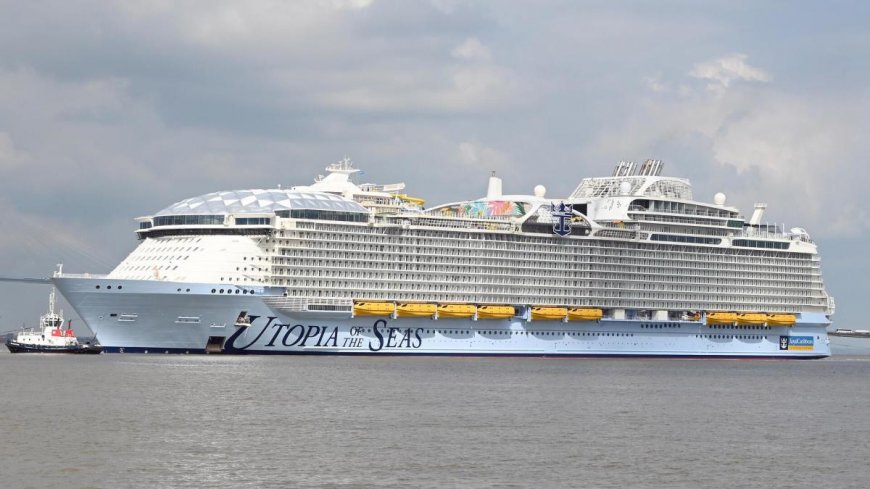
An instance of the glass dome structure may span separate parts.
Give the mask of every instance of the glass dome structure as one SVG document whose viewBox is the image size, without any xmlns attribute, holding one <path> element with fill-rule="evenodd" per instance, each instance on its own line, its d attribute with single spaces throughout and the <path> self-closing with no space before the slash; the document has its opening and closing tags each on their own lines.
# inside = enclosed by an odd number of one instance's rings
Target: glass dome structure
<svg viewBox="0 0 870 489">
<path fill-rule="evenodd" d="M 251 189 L 214 192 L 183 200 L 163 209 L 156 213 L 154 217 L 162 216 L 183 215 L 273 214 L 285 210 L 314 210 L 355 213 L 368 213 L 367 209 L 358 203 L 333 194 L 318 192 L 301 191 L 290 189 Z"/>
</svg>

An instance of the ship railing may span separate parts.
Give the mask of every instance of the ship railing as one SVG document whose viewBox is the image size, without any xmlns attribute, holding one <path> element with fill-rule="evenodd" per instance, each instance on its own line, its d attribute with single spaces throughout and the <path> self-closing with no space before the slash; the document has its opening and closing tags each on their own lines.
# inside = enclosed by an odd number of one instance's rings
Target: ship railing
<svg viewBox="0 0 870 489">
<path fill-rule="evenodd" d="M 739 233 L 735 233 L 734 237 L 738 238 L 743 237 L 761 238 L 776 239 L 792 239 L 794 236 L 790 233 L 783 232 L 779 231 L 764 231 L 750 228 L 750 230 L 746 230 Z"/>
<path fill-rule="evenodd" d="M 645 208 L 636 204 L 629 206 L 629 211 L 637 212 L 644 211 L 651 214 L 662 215 L 689 216 L 697 216 L 724 219 L 736 219 L 743 220 L 742 216 L 735 216 L 726 211 L 722 211 L 706 209 L 682 209 L 684 210 L 654 205 L 649 208 Z"/>
<path fill-rule="evenodd" d="M 692 216 L 638 213 L 633 210 L 629 209 L 631 219 L 638 221 L 668 223 L 678 223 L 690 225 L 711 227 L 709 226 L 726 227 L 727 225 L 724 218 L 720 218 L 716 221 L 709 219 L 698 219 Z M 735 228 L 729 228 L 733 230 Z"/>
<path fill-rule="evenodd" d="M 473 229 L 494 230 L 509 231 L 513 229 L 512 216 L 505 216 L 491 217 L 477 219 L 447 218 L 428 217 L 413 216 L 409 222 L 410 225 L 441 228 L 462 229 Z M 391 223 L 398 223 L 391 220 Z"/>
<path fill-rule="evenodd" d="M 53 276 L 56 278 L 106 278 L 110 275 L 106 274 L 80 273 L 68 273 L 64 272 L 62 273 L 55 273 Z"/>
<path fill-rule="evenodd" d="M 450 212 L 445 212 L 441 209 L 432 209 L 421 212 L 422 216 L 434 218 L 441 220 L 449 220 L 453 222 L 473 221 L 477 220 L 484 221 L 508 221 L 522 217 L 522 216 L 510 214 L 500 215 L 478 215 L 476 216 L 460 215 Z"/>
<path fill-rule="evenodd" d="M 680 214 L 708 217 L 727 219 L 732 217 L 729 214 L 717 211 L 707 210 L 695 210 L 687 212 Z"/>
<path fill-rule="evenodd" d="M 443 221 L 451 223 L 459 223 L 481 221 L 509 221 L 520 216 L 507 215 L 501 216 L 494 215 L 492 216 L 463 216 L 452 214 L 447 214 L 440 212 L 433 212 L 428 210 L 417 214 L 417 219 L 421 220 L 425 219 Z"/>
</svg>

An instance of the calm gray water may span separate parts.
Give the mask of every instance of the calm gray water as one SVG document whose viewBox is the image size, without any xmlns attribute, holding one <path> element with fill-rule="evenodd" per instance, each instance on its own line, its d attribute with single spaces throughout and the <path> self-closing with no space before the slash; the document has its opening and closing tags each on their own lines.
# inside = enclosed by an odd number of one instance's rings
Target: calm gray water
<svg viewBox="0 0 870 489">
<path fill-rule="evenodd" d="M 870 356 L 840 356 L 818 361 L 620 360 L 480 358 L 260 357 L 129 355 L 69 356 L 10 354 L 0 353 L 0 488 L 46 487 L 310 487 L 845 487 L 866 488 L 870 477 Z"/>
</svg>

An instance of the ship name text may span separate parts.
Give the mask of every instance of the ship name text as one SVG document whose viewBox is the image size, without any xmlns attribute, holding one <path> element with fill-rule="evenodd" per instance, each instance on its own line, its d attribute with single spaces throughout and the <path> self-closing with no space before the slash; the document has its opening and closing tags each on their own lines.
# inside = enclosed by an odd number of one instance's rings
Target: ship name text
<svg viewBox="0 0 870 489">
<path fill-rule="evenodd" d="M 404 328 L 388 327 L 386 319 L 378 319 L 370 326 L 352 326 L 349 331 L 349 335 L 339 335 L 340 331 L 339 326 L 293 324 L 276 322 L 277 318 L 271 316 L 262 321 L 257 321 L 260 316 L 250 316 L 251 326 L 239 329 L 227 340 L 225 347 L 230 350 L 245 351 L 264 340 L 263 348 L 274 348 L 278 349 L 294 347 L 299 348 L 352 348 L 367 349 L 372 352 L 378 352 L 387 349 L 416 349 L 422 346 L 422 328 Z M 264 324 L 259 331 L 251 340 L 255 322 Z"/>
</svg>

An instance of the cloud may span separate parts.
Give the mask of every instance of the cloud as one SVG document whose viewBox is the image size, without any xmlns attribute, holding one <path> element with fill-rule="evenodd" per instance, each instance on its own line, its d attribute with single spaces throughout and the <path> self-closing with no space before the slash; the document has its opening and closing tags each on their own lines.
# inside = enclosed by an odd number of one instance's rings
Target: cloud
<svg viewBox="0 0 870 489">
<path fill-rule="evenodd" d="M 511 165 L 511 160 L 509 156 L 503 152 L 487 146 L 475 141 L 466 141 L 458 144 L 458 157 L 466 166 L 483 171 L 499 171 L 503 170 Z"/>
<path fill-rule="evenodd" d="M 429 0 L 433 7 L 445 13 L 451 14 L 455 12 L 458 6 L 463 0 Z"/>
<path fill-rule="evenodd" d="M 223 189 L 305 184 L 328 164 L 349 153 L 373 182 L 406 181 L 409 190 L 434 204 L 482 195 L 490 169 L 498 171 L 508 189 L 531 193 L 531 184 L 544 183 L 553 195 L 567 195 L 583 177 L 608 174 L 611 160 L 656 157 L 666 160 L 668 174 L 691 177 L 701 200 L 720 190 L 747 213 L 756 199 L 769 201 L 768 217 L 807 227 L 816 238 L 867 234 L 867 216 L 858 201 L 869 173 L 862 161 L 868 152 L 868 64 L 870 53 L 861 16 L 836 9 L 782 11 L 758 2 L 737 11 L 727 2 L 698 5 L 676 1 L 625 5 L 614 2 L 470 2 L 463 0 L 290 1 L 73 1 L 5 2 L 0 24 L 0 193 L 21 219 L 66 226 L 112 264 L 136 244 L 131 217 L 151 213 L 183 198 Z M 55 249 L 22 262 L 12 248 L 27 244 L 7 242 L 0 265 L 50 269 L 57 260 Z M 83 261 L 68 263 L 69 272 L 94 269 Z"/>
<path fill-rule="evenodd" d="M 696 64 L 689 73 L 690 76 L 697 78 L 711 81 L 708 88 L 723 87 L 728 87 L 734 80 L 767 82 L 771 80 L 771 76 L 764 71 L 756 67 L 751 66 L 746 63 L 747 55 L 743 54 L 733 54 L 721 58 Z"/>
<path fill-rule="evenodd" d="M 664 92 L 669 90 L 668 86 L 661 81 L 661 75 L 651 76 L 643 77 L 642 80 L 646 87 L 654 92 Z"/>
<path fill-rule="evenodd" d="M 863 194 L 863 182 L 870 178 L 870 169 L 853 163 L 870 149 L 863 135 L 870 129 L 860 110 L 856 109 L 849 98 L 828 97 L 824 100 L 811 100 L 785 93 L 774 93 L 757 100 L 727 98 L 739 107 L 722 120 L 716 133 L 711 137 L 713 158 L 719 163 L 732 166 L 748 177 L 758 175 L 751 186 L 758 198 L 776 200 L 782 208 L 776 213 L 804 227 L 810 228 L 824 236 L 857 236 L 870 231 L 870 223 L 865 212 L 848 212 L 854 205 L 853 196 Z M 843 226 L 831 214 L 842 214 L 851 216 L 851 225 Z"/>
<path fill-rule="evenodd" d="M 413 114 L 456 114 L 509 109 L 522 103 L 520 83 L 512 72 L 501 67 L 489 65 L 443 66 L 438 72 L 409 70 L 404 72 L 387 70 L 383 72 L 368 71 L 360 74 L 356 83 L 347 82 L 323 89 L 312 95 L 312 100 L 324 108 L 374 113 Z"/>
<path fill-rule="evenodd" d="M 697 64 L 690 76 L 714 80 L 719 88 L 715 90 L 692 88 L 676 80 L 679 90 L 666 89 L 658 77 L 642 79 L 650 91 L 632 116 L 616 128 L 606 128 L 595 144 L 597 154 L 618 154 L 624 150 L 639 157 L 662 156 L 661 152 L 691 156 L 699 161 L 674 162 L 685 170 L 702 178 L 695 185 L 705 187 L 712 193 L 721 190 L 729 194 L 729 201 L 747 213 L 755 201 L 768 201 L 772 204 L 766 216 L 778 222 L 786 221 L 824 236 L 854 236 L 870 232 L 870 220 L 865 212 L 849 213 L 850 225 L 843 225 L 842 219 L 832 218 L 832 208 L 837 215 L 854 206 L 852 197 L 863 193 L 863 182 L 870 178 L 870 168 L 852 164 L 870 150 L 870 145 L 863 136 L 870 128 L 860 104 L 854 104 L 855 94 L 845 93 L 810 98 L 789 92 L 773 84 L 761 89 L 750 85 L 740 86 L 730 83 L 735 80 L 771 80 L 764 70 L 746 65 L 741 54 Z M 710 169 L 705 171 L 692 170 L 693 166 Z"/>
<path fill-rule="evenodd" d="M 488 48 L 475 38 L 470 38 L 465 40 L 462 44 L 456 47 L 451 53 L 456 58 L 464 60 L 489 61 L 491 60 L 491 54 L 489 48 Z"/>
<path fill-rule="evenodd" d="M 334 40 L 342 44 L 347 38 L 340 33 L 340 26 L 351 16 L 372 5 L 372 0 L 345 0 L 317 1 L 303 0 L 290 2 L 278 1 L 243 2 L 221 1 L 213 3 L 211 9 L 191 8 L 174 9 L 169 15 L 169 20 L 176 19 L 179 34 L 189 33 L 189 39 L 209 46 L 229 48 L 233 45 L 251 46 L 257 45 L 273 53 L 277 49 L 291 52 L 309 44 L 306 39 L 312 44 L 322 41 L 327 33 L 334 34 Z"/>
<path fill-rule="evenodd" d="M 0 68 L 0 126 L 7 127 L 6 137 L 0 139 L 0 158 L 19 163 L 6 168 L 6 179 L 13 179 L 20 186 L 31 187 L 32 206 L 39 205 L 39 196 L 60 192 L 88 192 L 101 195 L 104 189 L 121 181 L 148 183 L 143 167 L 135 164 L 126 153 L 162 127 L 148 107 L 130 95 L 127 81 L 115 77 L 97 78 L 81 81 L 57 81 L 30 70 L 5 71 Z"/>
<path fill-rule="evenodd" d="M 17 150 L 9 134 L 0 131 L 0 170 L 6 170 L 23 165 L 29 160 L 28 155 Z"/>
<path fill-rule="evenodd" d="M 0 234 L 0 251 L 2 270 L 16 269 L 23 268 L 36 258 L 45 262 L 44 258 L 48 256 L 48 262 L 67 258 L 78 264 L 83 263 L 91 267 L 96 267 L 108 271 L 112 265 L 96 247 L 98 243 L 90 239 L 88 233 L 82 233 L 80 228 L 56 217 L 21 211 L 18 203 L 0 200 L 0 225 L 17 232 Z M 45 268 L 42 276 L 48 276 L 51 269 Z"/>
</svg>

